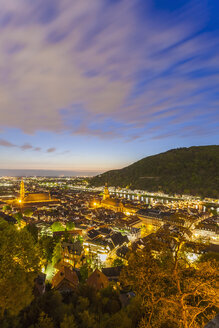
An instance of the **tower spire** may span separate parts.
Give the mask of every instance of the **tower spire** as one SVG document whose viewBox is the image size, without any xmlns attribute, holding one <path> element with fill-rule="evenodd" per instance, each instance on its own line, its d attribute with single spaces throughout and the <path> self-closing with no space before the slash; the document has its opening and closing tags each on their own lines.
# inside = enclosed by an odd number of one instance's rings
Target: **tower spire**
<svg viewBox="0 0 219 328">
<path fill-rule="evenodd" d="M 21 180 L 20 189 L 20 200 L 23 200 L 25 196 L 25 189 L 23 179 Z"/>
<path fill-rule="evenodd" d="M 105 186 L 103 196 L 103 200 L 105 200 L 109 198 L 110 198 L 110 196 L 107 183 L 105 183 Z"/>
</svg>

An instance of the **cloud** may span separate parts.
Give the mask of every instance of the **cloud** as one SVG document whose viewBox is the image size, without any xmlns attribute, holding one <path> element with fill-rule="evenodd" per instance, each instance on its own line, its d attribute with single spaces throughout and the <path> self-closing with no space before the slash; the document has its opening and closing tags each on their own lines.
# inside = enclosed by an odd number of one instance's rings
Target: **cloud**
<svg viewBox="0 0 219 328">
<path fill-rule="evenodd" d="M 21 146 L 16 144 L 12 143 L 11 142 L 4 139 L 0 139 L 0 146 L 6 147 L 9 148 L 14 148 L 14 147 L 23 150 L 21 151 L 30 150 L 36 151 L 38 152 L 42 150 L 42 148 L 40 147 L 36 147 L 32 145 L 29 143 L 25 143 L 22 145 Z M 56 148 L 52 147 L 50 148 L 49 148 L 45 151 L 48 153 L 56 151 Z"/>
<path fill-rule="evenodd" d="M 16 145 L 6 140 L 2 139 L 0 139 L 0 146 L 12 148 L 10 147 L 16 147 Z"/>
<path fill-rule="evenodd" d="M 51 153 L 56 151 L 56 148 L 52 147 L 53 148 L 48 148 L 47 151 L 47 153 Z"/>
<path fill-rule="evenodd" d="M 24 0 L 14 0 L 6 1 L 0 0 L 1 7 L 0 20 L 1 35 L 0 44 L 0 55 L 2 59 L 0 66 L 0 111 L 1 119 L 0 126 L 4 126 L 21 129 L 26 133 L 33 133 L 39 130 L 57 132 L 67 131 L 72 134 L 91 135 L 101 138 L 122 138 L 130 140 L 141 134 L 149 134 L 152 122 L 163 130 L 166 125 L 196 124 L 199 117 L 209 111 L 204 124 L 210 129 L 214 122 L 212 118 L 218 109 L 215 101 L 217 100 L 219 61 L 219 41 L 213 32 L 202 32 L 208 21 L 208 8 L 204 2 L 191 1 L 183 7 L 172 12 L 155 11 L 152 1 L 147 1 L 146 8 L 141 7 L 141 2 L 136 0 L 105 1 L 93 0 L 91 6 L 89 0 L 78 1 L 66 0 L 40 0 L 36 2 Z M 102 127 L 111 119 L 111 127 L 106 130 Z M 67 117 L 63 112 L 64 108 L 68 113 Z M 13 89 L 13 98 L 10 94 Z M 95 122 L 95 127 L 90 126 Z"/>
<path fill-rule="evenodd" d="M 37 151 L 41 151 L 41 147 L 34 147 L 34 149 L 32 150 Z"/>
<path fill-rule="evenodd" d="M 28 150 L 33 148 L 33 146 L 28 143 L 26 143 L 20 147 L 22 150 Z"/>
</svg>

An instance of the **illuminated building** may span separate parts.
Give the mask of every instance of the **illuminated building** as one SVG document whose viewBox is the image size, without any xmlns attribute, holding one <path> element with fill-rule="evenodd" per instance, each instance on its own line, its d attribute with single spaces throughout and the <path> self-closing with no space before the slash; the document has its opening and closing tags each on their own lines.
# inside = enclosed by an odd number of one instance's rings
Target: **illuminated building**
<svg viewBox="0 0 219 328">
<path fill-rule="evenodd" d="M 19 204 L 19 206 L 25 207 L 25 206 L 29 205 L 46 204 L 51 203 L 58 202 L 58 199 L 51 198 L 51 197 L 50 193 L 26 193 L 24 183 L 22 179 L 20 186 L 20 197 L 8 202 L 9 203 L 14 205 Z"/>
<path fill-rule="evenodd" d="M 25 192 L 24 183 L 22 179 L 20 186 L 20 201 L 22 202 L 24 199 L 25 196 Z"/>
<path fill-rule="evenodd" d="M 107 182 L 105 185 L 103 197 L 103 200 L 106 200 L 110 198 L 109 189 L 108 191 Z"/>
<path fill-rule="evenodd" d="M 84 256 L 84 253 L 83 244 L 78 240 L 73 243 L 65 242 L 62 243 L 62 251 L 63 249 L 62 255 L 62 259 L 64 263 L 68 263 L 70 265 L 74 267 L 80 267 L 81 265 L 81 261 Z"/>
<path fill-rule="evenodd" d="M 106 183 L 104 190 L 103 197 L 103 198 L 101 202 L 101 207 L 102 207 L 113 210 L 117 212 L 123 212 L 123 206 L 122 202 L 116 199 L 111 199 L 110 196 L 108 188 Z"/>
<path fill-rule="evenodd" d="M 103 199 L 99 203 L 95 201 L 93 204 L 94 207 L 104 207 L 104 208 L 112 210 L 116 212 L 121 212 L 126 214 L 127 215 L 132 215 L 136 213 L 137 209 L 133 206 L 128 206 L 123 204 L 120 200 L 113 198 L 110 197 L 109 191 L 106 183 L 104 190 L 103 197 Z"/>
</svg>

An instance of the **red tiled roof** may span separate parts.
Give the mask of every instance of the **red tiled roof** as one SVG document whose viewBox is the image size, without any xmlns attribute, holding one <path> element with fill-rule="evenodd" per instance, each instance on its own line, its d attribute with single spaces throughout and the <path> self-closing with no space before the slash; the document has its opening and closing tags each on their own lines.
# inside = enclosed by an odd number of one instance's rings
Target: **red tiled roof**
<svg viewBox="0 0 219 328">
<path fill-rule="evenodd" d="M 69 285 L 73 287 L 77 286 L 79 282 L 77 274 L 68 267 L 66 266 L 62 266 L 60 270 L 58 272 L 54 277 L 52 281 L 53 287 L 58 289 L 61 283 L 65 280 Z"/>
</svg>

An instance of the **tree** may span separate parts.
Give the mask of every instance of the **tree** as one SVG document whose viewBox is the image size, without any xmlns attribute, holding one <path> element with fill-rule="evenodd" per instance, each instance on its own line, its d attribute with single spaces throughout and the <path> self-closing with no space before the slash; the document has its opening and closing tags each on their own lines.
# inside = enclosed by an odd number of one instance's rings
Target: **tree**
<svg viewBox="0 0 219 328">
<path fill-rule="evenodd" d="M 60 328 L 77 328 L 77 327 L 74 316 L 72 315 L 68 315 L 70 316 L 65 315 L 64 318 L 63 322 L 61 323 Z"/>
<path fill-rule="evenodd" d="M 153 240 L 142 250 L 141 249 L 131 253 L 128 261 L 128 265 L 123 271 L 121 275 L 121 282 L 125 285 L 130 287 L 135 293 L 141 297 L 144 310 L 143 316 L 140 327 L 167 327 L 190 328 L 200 327 L 213 317 L 214 311 L 219 305 L 219 298 L 217 293 L 218 265 L 215 261 L 202 263 L 196 263 L 192 264 L 187 261 L 184 251 L 184 237 L 169 236 L 166 230 L 163 241 Z"/>
<path fill-rule="evenodd" d="M 39 328 L 54 328 L 54 324 L 52 319 L 48 317 L 48 315 L 43 312 L 42 312 L 39 317 L 38 324 L 34 327 Z"/>
<path fill-rule="evenodd" d="M 31 217 L 32 217 L 34 211 L 32 209 L 28 208 L 23 211 L 24 216 Z"/>
<path fill-rule="evenodd" d="M 52 232 L 60 231 L 64 231 L 65 230 L 64 227 L 60 222 L 57 221 L 53 223 L 50 228 L 51 228 Z"/>
<path fill-rule="evenodd" d="M 121 266 L 124 264 L 123 260 L 119 258 L 117 258 L 113 261 L 113 265 L 114 267 Z"/>
<path fill-rule="evenodd" d="M 64 317 L 65 311 L 65 304 L 61 301 L 63 301 L 62 296 L 58 291 L 51 290 L 49 291 L 43 295 L 42 300 L 44 302 L 40 303 L 43 305 L 42 310 L 49 315 L 49 317 L 53 318 L 54 322 L 62 322 Z"/>
<path fill-rule="evenodd" d="M 11 211 L 12 209 L 10 205 L 4 205 L 2 209 L 3 209 L 4 213 L 6 211 Z"/>
<path fill-rule="evenodd" d="M 78 313 L 81 312 L 85 311 L 87 308 L 88 310 L 88 308 L 90 304 L 89 299 L 86 297 L 79 296 L 77 304 L 77 311 Z"/>
<path fill-rule="evenodd" d="M 12 314 L 16 314 L 23 308 L 29 304 L 33 298 L 32 292 L 35 278 L 40 269 L 39 264 L 40 260 L 37 249 L 30 234 L 26 229 L 16 230 L 15 226 L 10 225 L 3 220 L 0 220 L 0 305 L 2 317 L 6 309 Z"/>
<path fill-rule="evenodd" d="M 119 300 L 119 295 L 118 291 L 113 288 L 113 286 L 109 285 L 109 286 L 101 290 L 100 293 L 101 298 L 99 302 L 97 303 L 102 303 L 102 310 L 111 314 L 113 314 L 119 311 L 121 307 L 121 304 Z"/>
<path fill-rule="evenodd" d="M 29 223 L 26 227 L 26 228 L 28 231 L 32 236 L 35 242 L 39 241 L 38 240 L 38 230 L 37 226 L 33 223 Z"/>
<path fill-rule="evenodd" d="M 130 302 L 127 306 L 126 308 L 126 312 L 128 316 L 128 317 L 132 319 L 132 325 L 133 327 L 137 327 L 140 320 L 142 316 L 142 311 L 141 298 L 138 296 L 136 296 L 132 298 Z"/>
<path fill-rule="evenodd" d="M 74 230 L 75 228 L 75 224 L 72 222 L 67 222 L 66 224 L 66 228 L 69 232 L 69 230 Z"/>
<path fill-rule="evenodd" d="M 52 261 L 52 258 L 55 245 L 54 238 L 50 236 L 44 235 L 42 235 L 38 242 L 39 246 L 40 251 L 41 249 L 42 256 L 47 262 L 47 263 Z"/>
<path fill-rule="evenodd" d="M 127 315 L 125 311 L 121 311 L 112 315 L 106 320 L 106 324 L 103 326 L 106 328 L 116 327 L 117 328 L 132 328 L 132 321 Z"/>
<path fill-rule="evenodd" d="M 83 243 L 83 237 L 79 235 L 77 237 L 77 241 L 79 241 L 82 245 Z"/>
<path fill-rule="evenodd" d="M 213 260 L 217 261 L 219 264 L 219 253 L 213 252 L 207 252 L 209 253 L 205 253 L 200 256 L 199 261 L 201 262 L 205 262 Z"/>
<path fill-rule="evenodd" d="M 96 323 L 94 315 L 90 313 L 89 312 L 88 310 L 84 310 L 81 314 L 80 312 L 81 326 L 81 328 L 93 328 L 97 327 L 97 323 Z"/>
<path fill-rule="evenodd" d="M 22 213 L 20 212 L 16 212 L 18 213 L 13 214 L 13 216 L 17 221 L 18 225 L 21 226 L 21 221 L 23 218 Z"/>
<path fill-rule="evenodd" d="M 53 251 L 52 262 L 53 266 L 57 264 L 62 258 L 62 249 L 61 242 L 58 242 L 55 247 Z"/>
<path fill-rule="evenodd" d="M 85 264 L 81 266 L 80 270 L 81 282 L 83 283 L 87 280 L 89 273 L 90 271 L 91 273 L 90 265 L 89 267 L 88 263 L 85 263 Z"/>
</svg>

